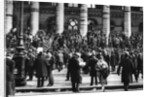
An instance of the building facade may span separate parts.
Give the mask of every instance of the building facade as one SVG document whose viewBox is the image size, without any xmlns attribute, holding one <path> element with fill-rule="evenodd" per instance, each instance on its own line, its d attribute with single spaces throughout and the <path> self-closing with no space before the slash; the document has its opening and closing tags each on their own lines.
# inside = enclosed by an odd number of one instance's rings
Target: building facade
<svg viewBox="0 0 150 97">
<path fill-rule="evenodd" d="M 39 29 L 42 29 L 47 33 L 55 32 L 60 34 L 65 30 L 78 30 L 81 32 L 82 36 L 85 36 L 88 31 L 95 30 L 100 30 L 105 32 L 107 36 L 112 32 L 123 33 L 127 34 L 127 36 L 131 36 L 131 33 L 138 33 L 138 32 L 142 33 L 143 31 L 143 8 L 141 7 L 120 6 L 115 6 L 99 5 L 95 5 L 75 4 L 70 4 L 66 3 L 62 4 L 60 3 L 40 2 L 26 2 L 28 1 L 24 2 L 24 29 L 29 28 L 30 28 L 32 34 L 35 35 Z M 8 33 L 9 32 L 11 28 L 19 28 L 20 23 L 21 19 L 20 17 L 21 7 L 20 1 L 14 1 L 8 0 L 6 3 L 6 30 L 7 28 L 6 33 Z"/>
</svg>

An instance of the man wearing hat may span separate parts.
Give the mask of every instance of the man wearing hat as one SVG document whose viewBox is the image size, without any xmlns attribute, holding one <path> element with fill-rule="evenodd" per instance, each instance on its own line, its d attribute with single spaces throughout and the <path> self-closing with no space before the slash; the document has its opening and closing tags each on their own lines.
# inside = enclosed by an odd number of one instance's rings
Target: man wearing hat
<svg viewBox="0 0 150 97">
<path fill-rule="evenodd" d="M 133 67 L 132 62 L 129 56 L 129 52 L 127 51 L 125 51 L 124 54 L 124 56 L 121 60 L 119 64 L 118 71 L 117 69 L 117 74 L 120 75 L 120 70 L 122 66 L 122 70 L 121 79 L 124 84 L 124 90 L 127 91 L 128 91 L 129 83 L 133 82 L 132 81 L 132 77 Z"/>
<path fill-rule="evenodd" d="M 93 85 L 93 81 L 95 78 L 95 83 L 97 86 L 97 72 L 96 67 L 95 69 L 98 59 L 97 60 L 96 55 L 95 51 L 93 51 L 90 59 L 89 60 L 88 64 L 86 64 L 90 67 L 90 71 L 91 81 L 90 85 Z"/>
<path fill-rule="evenodd" d="M 79 58 L 79 54 L 77 53 L 75 53 L 71 59 L 69 61 L 68 68 L 70 72 L 71 77 L 72 89 L 73 92 L 79 92 L 79 85 L 81 76 L 80 73 L 80 67 L 78 59 Z"/>
</svg>

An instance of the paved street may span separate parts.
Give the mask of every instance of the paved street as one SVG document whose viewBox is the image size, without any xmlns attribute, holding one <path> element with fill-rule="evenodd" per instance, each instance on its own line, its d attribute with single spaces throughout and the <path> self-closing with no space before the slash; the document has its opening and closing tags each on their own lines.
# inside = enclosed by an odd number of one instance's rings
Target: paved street
<svg viewBox="0 0 150 97">
<path fill-rule="evenodd" d="M 65 81 L 66 79 L 66 71 L 67 73 L 66 69 L 65 69 L 60 72 L 59 72 L 56 70 L 53 71 L 54 76 L 54 80 L 55 82 L 53 86 L 47 86 L 48 82 L 49 81 L 45 81 L 44 86 L 45 87 L 37 88 L 37 79 L 34 77 L 33 81 L 27 81 L 27 85 L 22 87 L 16 87 L 16 91 L 17 91 L 16 95 L 34 95 L 42 93 L 43 94 L 47 94 L 64 93 L 72 93 L 71 90 L 71 82 L 69 81 Z M 121 76 L 116 75 L 118 74 L 112 73 L 111 73 L 108 78 L 108 83 L 106 88 L 106 92 L 113 91 L 123 91 L 123 84 L 121 82 Z M 89 74 L 82 74 L 82 84 L 80 86 L 81 92 L 92 92 L 93 90 L 93 92 L 97 91 L 95 92 L 101 91 L 100 89 L 101 85 L 94 86 L 96 85 L 90 86 L 90 78 Z M 133 83 L 129 84 L 132 86 L 133 85 L 137 86 L 135 85 L 143 85 L 143 79 L 142 81 L 141 76 L 140 74 L 139 80 L 140 81 L 136 82 L 133 77 Z M 132 91 L 137 90 L 142 90 L 142 88 L 138 88 L 138 87 L 135 89 L 128 89 Z M 115 88 L 115 90 L 111 90 L 114 88 Z M 23 91 L 24 93 L 21 92 Z M 107 89 L 108 87 L 108 91 Z"/>
<path fill-rule="evenodd" d="M 41 92 L 27 92 L 27 93 L 18 93 L 15 95 L 15 97 L 20 97 L 20 96 L 35 96 L 37 95 L 40 96 L 41 94 L 42 96 L 44 95 L 45 97 L 46 95 L 56 95 L 56 92 L 43 92 L 42 94 Z M 89 91 L 80 91 L 80 93 L 102 93 L 102 91 L 101 90 L 96 90 L 97 89 L 89 90 Z M 105 92 L 121 92 L 121 91 L 124 91 L 124 89 L 107 90 Z M 73 93 L 72 91 L 57 92 L 57 94 L 72 94 Z M 137 88 L 137 89 L 129 89 L 129 91 L 141 91 L 142 90 L 141 88 Z M 74 93 L 74 94 L 76 94 Z"/>
</svg>

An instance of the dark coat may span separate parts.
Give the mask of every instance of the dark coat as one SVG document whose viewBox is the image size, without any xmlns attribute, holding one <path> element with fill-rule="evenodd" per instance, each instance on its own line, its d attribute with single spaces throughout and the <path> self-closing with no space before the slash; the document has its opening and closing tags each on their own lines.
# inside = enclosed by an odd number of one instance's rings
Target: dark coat
<svg viewBox="0 0 150 97">
<path fill-rule="evenodd" d="M 131 57 L 132 62 L 133 64 L 132 63 L 133 67 L 133 72 L 136 73 L 138 66 L 137 61 L 137 57 L 134 53 Z"/>
<path fill-rule="evenodd" d="M 137 69 L 143 73 L 143 54 L 141 53 L 140 52 L 137 58 L 137 62 L 138 64 Z"/>
<path fill-rule="evenodd" d="M 70 72 L 71 76 L 71 80 L 72 82 L 76 82 L 79 83 L 80 81 L 81 76 L 80 75 L 80 70 L 79 61 L 77 59 L 73 58 L 72 57 L 69 61 L 68 68 Z"/>
<path fill-rule="evenodd" d="M 128 83 L 132 82 L 132 77 L 133 67 L 132 63 L 133 64 L 131 60 L 132 59 L 126 58 L 124 58 L 120 61 L 119 66 L 117 72 L 119 74 L 121 66 L 122 68 L 122 75 L 121 76 L 123 84 L 124 83 Z"/>
<path fill-rule="evenodd" d="M 47 60 L 49 64 L 48 64 L 47 68 L 48 72 L 48 74 L 51 74 L 52 70 L 56 68 L 54 66 L 55 62 L 55 58 L 52 56 L 50 60 Z"/>
<path fill-rule="evenodd" d="M 13 72 L 15 68 L 15 62 L 12 60 L 8 58 L 6 58 L 6 69 L 7 73 L 6 71 L 7 78 L 6 76 L 7 80 L 7 81 L 11 81 L 15 79 L 14 72 Z"/>
<path fill-rule="evenodd" d="M 88 63 L 89 68 L 90 66 L 90 76 L 97 76 L 96 64 L 97 64 L 98 59 L 96 57 L 92 57 L 92 59 L 91 57 Z"/>
<path fill-rule="evenodd" d="M 15 62 L 14 61 L 8 58 L 6 58 L 6 95 L 14 95 L 15 93 L 15 76 L 14 76 Z"/>
<path fill-rule="evenodd" d="M 115 53 L 114 52 L 111 56 L 110 60 L 111 66 L 116 66 L 117 64 L 117 57 Z"/>
<path fill-rule="evenodd" d="M 36 76 L 39 77 L 44 77 L 48 76 L 47 67 L 48 65 L 49 67 L 49 64 L 47 60 L 45 59 L 43 58 L 45 57 L 39 57 L 35 60 L 34 64 L 36 71 Z"/>
</svg>

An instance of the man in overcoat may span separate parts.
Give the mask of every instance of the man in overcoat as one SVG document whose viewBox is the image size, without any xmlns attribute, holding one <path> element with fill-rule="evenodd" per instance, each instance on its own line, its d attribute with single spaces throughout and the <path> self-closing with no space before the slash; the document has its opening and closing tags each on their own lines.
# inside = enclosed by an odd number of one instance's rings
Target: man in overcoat
<svg viewBox="0 0 150 97">
<path fill-rule="evenodd" d="M 93 81 L 95 78 L 95 85 L 97 85 L 97 73 L 96 66 L 98 59 L 96 57 L 95 53 L 93 53 L 88 63 L 89 68 L 90 66 L 90 71 L 91 81 L 90 85 L 93 85 Z"/>
<path fill-rule="evenodd" d="M 15 61 L 13 61 L 11 55 L 9 54 L 7 54 L 7 56 L 5 60 L 6 62 L 6 96 L 11 95 L 15 95 L 15 77 L 14 73 L 15 65 Z"/>
<path fill-rule="evenodd" d="M 118 67 L 117 74 L 120 75 L 120 70 L 122 66 L 122 72 L 121 77 L 122 81 L 124 84 L 124 90 L 127 91 L 128 91 L 129 83 L 133 82 L 132 81 L 133 66 L 132 64 L 133 64 L 130 58 L 129 54 L 130 53 L 126 51 L 123 58 L 121 60 Z"/>
<path fill-rule="evenodd" d="M 69 60 L 69 65 L 68 63 L 69 68 L 68 68 L 70 72 L 71 77 L 72 89 L 73 92 L 79 92 L 79 85 L 81 78 L 80 71 L 80 67 L 78 59 L 80 57 L 76 54 L 74 54 L 72 58 Z"/>
<path fill-rule="evenodd" d="M 47 67 L 49 64 L 48 62 L 43 55 L 43 54 L 44 53 L 40 52 L 37 57 L 37 58 L 34 63 L 34 64 L 36 71 L 36 75 L 38 79 L 37 82 L 37 87 L 42 87 L 44 84 L 44 78 L 48 76 Z"/>
</svg>

